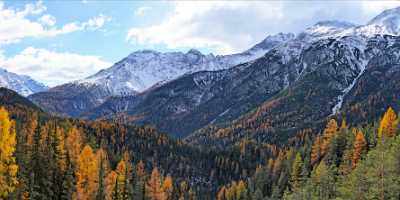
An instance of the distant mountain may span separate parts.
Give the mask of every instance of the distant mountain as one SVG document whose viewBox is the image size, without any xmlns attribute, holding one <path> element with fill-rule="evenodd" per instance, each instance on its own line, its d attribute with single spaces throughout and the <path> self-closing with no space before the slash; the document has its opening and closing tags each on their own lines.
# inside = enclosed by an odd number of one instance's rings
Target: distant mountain
<svg viewBox="0 0 400 200">
<path fill-rule="evenodd" d="M 5 87 L 13 90 L 24 96 L 27 96 L 31 94 L 47 90 L 47 86 L 44 85 L 34 80 L 28 76 L 23 75 L 19 75 L 0 68 L 0 87 Z"/>
<path fill-rule="evenodd" d="M 29 97 L 33 101 L 42 107 L 46 110 L 51 112 L 75 117 L 99 105 L 109 97 L 114 96 L 127 96 L 142 92 L 155 86 L 159 86 L 167 82 L 175 79 L 185 74 L 189 74 L 200 71 L 213 71 L 230 68 L 235 65 L 247 62 L 253 60 L 262 56 L 271 49 L 286 41 L 294 38 L 294 34 L 285 34 L 281 33 L 276 35 L 267 37 L 261 42 L 243 53 L 219 56 L 214 56 L 213 54 L 205 55 L 197 50 L 193 49 L 186 53 L 178 52 L 161 53 L 156 51 L 146 50 L 134 52 L 111 67 L 101 71 L 85 79 L 66 84 L 49 89 L 48 91 L 35 94 Z"/>
</svg>

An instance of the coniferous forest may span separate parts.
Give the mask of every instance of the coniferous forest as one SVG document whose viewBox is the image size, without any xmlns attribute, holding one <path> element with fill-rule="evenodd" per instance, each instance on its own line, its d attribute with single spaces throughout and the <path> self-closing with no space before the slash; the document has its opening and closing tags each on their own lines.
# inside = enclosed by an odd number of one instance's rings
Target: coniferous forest
<svg viewBox="0 0 400 200">
<path fill-rule="evenodd" d="M 400 195 L 399 181 L 400 145 L 399 126 L 396 111 L 389 107 L 379 121 L 361 126 L 349 127 L 344 119 L 340 122 L 331 118 L 319 133 L 304 132 L 298 134 L 288 145 L 280 146 L 257 143 L 247 138 L 224 150 L 195 148 L 177 139 L 172 139 L 150 127 L 124 125 L 116 122 L 96 121 L 88 121 L 55 117 L 45 113 L 25 99 L 7 90 L 10 94 L 0 110 L 1 132 L 0 189 L 1 199 L 138 199 L 161 200 L 184 199 L 252 200 L 271 199 L 397 199 Z"/>
</svg>

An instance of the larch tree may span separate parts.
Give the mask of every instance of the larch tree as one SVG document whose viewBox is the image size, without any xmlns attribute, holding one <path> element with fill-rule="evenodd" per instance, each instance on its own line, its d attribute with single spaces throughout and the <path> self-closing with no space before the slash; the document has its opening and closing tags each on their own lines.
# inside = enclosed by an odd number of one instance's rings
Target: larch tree
<svg viewBox="0 0 400 200">
<path fill-rule="evenodd" d="M 129 198 L 128 193 L 128 178 L 130 177 L 127 177 L 127 165 L 125 161 L 123 160 L 121 160 L 118 164 L 116 170 L 115 170 L 117 175 L 116 182 L 116 186 L 119 186 L 114 188 L 114 197 L 119 200 L 124 200 Z"/>
<path fill-rule="evenodd" d="M 165 194 L 166 198 L 166 200 L 172 200 L 173 196 L 173 182 L 172 177 L 168 175 L 165 179 L 163 183 L 163 190 Z"/>
<path fill-rule="evenodd" d="M 57 162 L 58 167 L 62 173 L 65 171 L 66 167 L 66 153 L 64 135 L 64 130 L 61 128 L 57 127 L 56 130 L 55 136 L 56 142 L 56 150 L 55 154 Z"/>
<path fill-rule="evenodd" d="M 16 147 L 16 143 L 17 143 L 16 139 L 15 122 L 10 120 L 9 115 L 7 110 L 3 108 L 0 108 L 0 199 L 5 199 L 10 193 L 14 191 L 18 183 L 17 176 L 18 167 L 16 163 L 16 158 L 14 154 Z"/>
<path fill-rule="evenodd" d="M 338 125 L 335 119 L 330 119 L 326 127 L 323 132 L 322 138 L 321 153 L 323 156 L 327 152 L 329 147 L 332 140 L 335 136 L 338 130 Z"/>
<path fill-rule="evenodd" d="M 157 168 L 155 167 L 152 172 L 151 175 L 151 176 L 146 185 L 146 196 L 151 200 L 165 200 L 165 196 L 163 191 L 161 187 L 161 181 L 160 174 Z"/>
<path fill-rule="evenodd" d="M 226 200 L 226 187 L 224 186 L 218 191 L 217 196 L 217 200 Z"/>
<path fill-rule="evenodd" d="M 322 140 L 321 136 L 317 136 L 315 139 L 315 140 L 312 146 L 311 155 L 311 165 L 315 165 L 320 159 L 321 157 L 321 150 Z"/>
<path fill-rule="evenodd" d="M 380 123 L 379 129 L 378 130 L 378 134 L 379 138 L 382 138 L 382 136 L 387 137 L 392 137 L 396 135 L 398 123 L 397 115 L 391 107 L 389 107 L 387 111 L 385 113 Z"/>
<path fill-rule="evenodd" d="M 367 145 L 367 143 L 365 139 L 364 134 L 360 131 L 358 131 L 356 135 L 355 140 L 353 146 L 352 164 L 352 166 L 353 170 L 356 166 L 358 161 L 360 160 L 361 156 Z"/>
<path fill-rule="evenodd" d="M 69 153 L 71 161 L 71 163 L 75 166 L 78 161 L 82 146 L 82 138 L 80 130 L 75 127 L 72 127 L 68 133 L 67 142 L 67 149 Z"/>
<path fill-rule="evenodd" d="M 117 174 L 116 172 L 112 170 L 107 175 L 105 181 L 105 199 L 108 200 L 112 200 L 114 190 L 117 178 Z"/>
<path fill-rule="evenodd" d="M 85 200 L 91 200 L 95 198 L 98 190 L 98 166 L 96 157 L 92 149 L 88 144 L 83 149 L 78 159 L 76 175 L 77 179 L 77 191 L 78 199 Z"/>
</svg>

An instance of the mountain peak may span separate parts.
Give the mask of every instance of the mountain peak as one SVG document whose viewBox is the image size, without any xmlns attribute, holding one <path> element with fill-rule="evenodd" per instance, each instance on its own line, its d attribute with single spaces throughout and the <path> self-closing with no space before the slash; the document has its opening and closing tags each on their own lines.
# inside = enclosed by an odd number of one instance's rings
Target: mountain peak
<svg viewBox="0 0 400 200">
<path fill-rule="evenodd" d="M 0 87 L 3 87 L 8 88 L 15 91 L 24 96 L 27 96 L 33 93 L 34 93 L 42 91 L 49 89 L 44 85 L 34 80 L 28 76 L 24 75 L 20 75 L 7 71 L 6 69 L 0 68 Z"/>
<path fill-rule="evenodd" d="M 202 55 L 203 55 L 199 50 L 193 48 L 189 50 L 186 54 Z"/>
<path fill-rule="evenodd" d="M 343 28 L 345 29 L 350 28 L 356 26 L 355 24 L 349 22 L 337 20 L 323 20 L 325 21 L 320 21 L 315 24 L 314 26 L 321 26 L 330 27 Z"/>
<path fill-rule="evenodd" d="M 400 20 L 400 7 L 398 7 L 394 8 L 385 10 L 368 22 L 368 24 L 377 24 L 386 25 L 392 23 L 394 23 L 399 24 Z"/>
<path fill-rule="evenodd" d="M 312 26 L 306 29 L 304 33 L 309 34 L 307 35 L 318 36 L 333 35 L 345 30 L 355 27 L 356 27 L 356 25 L 349 22 L 336 20 L 325 20 L 327 21 L 322 21 L 318 22 Z"/>
</svg>

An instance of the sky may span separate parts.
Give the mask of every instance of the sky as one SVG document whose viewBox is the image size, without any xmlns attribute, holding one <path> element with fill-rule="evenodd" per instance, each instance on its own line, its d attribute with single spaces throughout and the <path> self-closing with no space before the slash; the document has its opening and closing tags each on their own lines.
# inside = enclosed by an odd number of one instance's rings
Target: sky
<svg viewBox="0 0 400 200">
<path fill-rule="evenodd" d="M 135 51 L 146 49 L 151 49 L 163 52 L 178 51 L 185 52 L 194 47 L 203 53 L 224 54 L 238 53 L 247 49 L 261 41 L 267 36 L 281 32 L 289 32 L 298 33 L 317 22 L 325 20 L 338 20 L 351 22 L 357 24 L 364 24 L 383 10 L 400 6 L 400 1 L 229 1 L 123 1 L 109 0 L 97 1 L 85 0 L 63 1 L 0 1 L 0 67 L 15 73 L 27 75 L 49 86 L 53 86 L 84 78 L 110 66 Z"/>
</svg>

